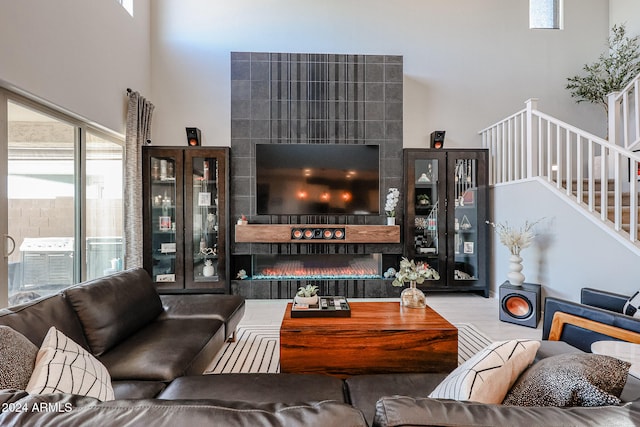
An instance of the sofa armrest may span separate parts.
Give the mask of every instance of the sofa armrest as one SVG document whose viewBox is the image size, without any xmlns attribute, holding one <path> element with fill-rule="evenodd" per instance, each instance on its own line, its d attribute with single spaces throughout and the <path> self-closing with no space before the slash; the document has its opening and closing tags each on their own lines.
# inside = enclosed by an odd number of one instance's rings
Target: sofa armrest
<svg viewBox="0 0 640 427">
<path fill-rule="evenodd" d="M 640 334 L 636 332 L 630 331 L 577 316 L 561 312 L 556 312 L 553 317 L 552 324 L 548 339 L 551 341 L 559 341 L 565 325 L 573 325 L 596 332 L 605 334 L 608 336 L 621 340 L 634 343 L 640 343 Z"/>
<path fill-rule="evenodd" d="M 621 406 L 585 407 L 526 407 L 495 405 L 439 399 L 394 396 L 381 398 L 377 403 L 373 427 L 428 426 L 451 426 L 455 425 L 474 426 L 510 426 L 543 425 L 637 425 L 640 421 L 640 402 L 631 402 Z"/>
<path fill-rule="evenodd" d="M 582 288 L 581 293 L 581 303 L 587 305 L 613 311 L 617 313 L 622 313 L 625 304 L 629 297 L 625 295 L 592 288 Z"/>
<path fill-rule="evenodd" d="M 603 309 L 552 297 L 545 298 L 545 304 L 542 340 L 548 340 L 551 331 L 553 319 L 556 312 L 562 312 L 585 319 L 633 332 L 640 333 L 640 320 L 629 316 Z M 590 352 L 591 344 L 596 341 L 618 339 L 604 333 L 591 330 L 572 324 L 564 324 L 558 339 L 567 343 L 586 352 Z"/>
</svg>

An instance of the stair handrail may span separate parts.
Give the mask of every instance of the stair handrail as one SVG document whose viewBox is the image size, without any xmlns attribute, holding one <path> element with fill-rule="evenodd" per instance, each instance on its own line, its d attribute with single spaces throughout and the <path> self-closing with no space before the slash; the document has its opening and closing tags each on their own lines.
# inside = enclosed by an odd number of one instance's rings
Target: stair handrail
<svg viewBox="0 0 640 427">
<path fill-rule="evenodd" d="M 629 150 L 637 150 L 640 145 L 640 73 L 619 92 L 615 92 L 608 95 L 608 122 L 609 140 L 615 144 L 622 146 Z"/>
<path fill-rule="evenodd" d="M 638 242 L 638 197 L 629 196 L 628 226 L 623 221 L 623 193 L 638 194 L 638 173 L 640 162 L 640 153 L 636 153 L 539 111 L 536 98 L 525 101 L 526 108 L 480 131 L 483 147 L 489 149 L 489 170 L 490 184 L 495 184 L 539 177 L 564 194 L 571 200 L 580 205 L 600 221 L 606 223 L 619 232 L 627 234 L 632 242 Z M 613 187 L 613 201 L 609 203 L 609 187 Z"/>
</svg>

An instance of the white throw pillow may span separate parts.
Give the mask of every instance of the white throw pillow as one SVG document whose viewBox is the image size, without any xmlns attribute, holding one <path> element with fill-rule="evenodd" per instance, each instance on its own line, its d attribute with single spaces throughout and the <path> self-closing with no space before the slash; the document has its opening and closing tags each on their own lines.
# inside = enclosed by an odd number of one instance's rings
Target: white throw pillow
<svg viewBox="0 0 640 427">
<path fill-rule="evenodd" d="M 636 318 L 640 318 L 640 291 L 635 292 L 626 302 L 623 307 L 623 313 Z"/>
<path fill-rule="evenodd" d="M 479 352 L 457 368 L 438 385 L 428 397 L 433 398 L 438 398 L 480 402 L 490 404 L 500 404 L 521 373 L 531 364 L 540 345 L 540 341 L 526 340 L 512 340 L 495 342 Z"/>
<path fill-rule="evenodd" d="M 46 335 L 36 358 L 36 364 L 32 375 L 27 386 L 26 391 L 32 394 L 67 393 L 91 397 L 104 401 L 115 400 L 110 375 L 104 365 L 86 350 L 60 332 L 55 327 L 51 327 Z"/>
</svg>

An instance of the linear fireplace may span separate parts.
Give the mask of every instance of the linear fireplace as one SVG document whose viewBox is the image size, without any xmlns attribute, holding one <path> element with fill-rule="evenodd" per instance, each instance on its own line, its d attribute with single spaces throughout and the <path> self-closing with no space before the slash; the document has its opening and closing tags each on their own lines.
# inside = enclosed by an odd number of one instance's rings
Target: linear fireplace
<svg viewBox="0 0 640 427">
<path fill-rule="evenodd" d="M 350 279 L 354 280 L 369 279 L 380 279 L 382 267 L 382 254 L 309 254 L 301 255 L 267 254 L 253 255 L 253 271 L 252 280 L 329 280 Z"/>
</svg>

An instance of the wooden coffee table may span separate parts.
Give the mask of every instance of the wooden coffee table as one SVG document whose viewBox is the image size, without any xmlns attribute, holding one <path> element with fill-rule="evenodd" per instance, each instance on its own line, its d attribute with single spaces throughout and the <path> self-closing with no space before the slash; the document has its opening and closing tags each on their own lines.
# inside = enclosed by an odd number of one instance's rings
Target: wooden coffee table
<svg viewBox="0 0 640 427">
<path fill-rule="evenodd" d="M 449 372 L 457 367 L 458 341 L 458 329 L 429 307 L 425 309 L 402 308 L 398 302 L 349 302 L 351 309 L 351 318 L 291 318 L 291 303 L 287 305 L 280 331 L 280 365 L 282 373 L 320 373 L 344 378 L 351 375 L 408 372 Z"/>
</svg>

